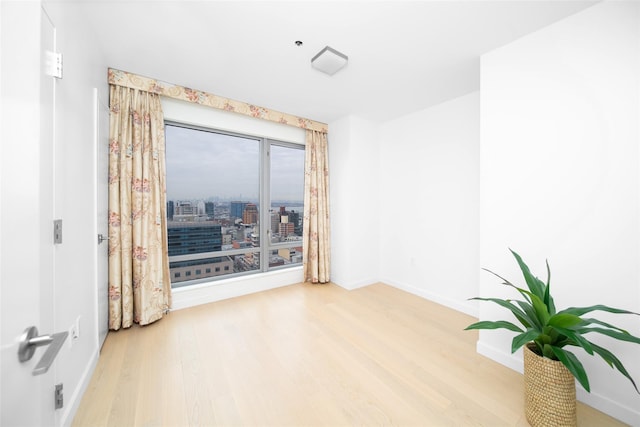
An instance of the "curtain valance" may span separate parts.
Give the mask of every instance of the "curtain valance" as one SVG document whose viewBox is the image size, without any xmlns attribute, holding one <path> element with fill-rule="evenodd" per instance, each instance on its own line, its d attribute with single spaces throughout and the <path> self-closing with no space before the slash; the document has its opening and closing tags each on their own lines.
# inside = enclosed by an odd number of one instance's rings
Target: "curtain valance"
<svg viewBox="0 0 640 427">
<path fill-rule="evenodd" d="M 115 69 L 108 68 L 108 80 L 110 84 L 141 90 L 176 99 L 194 103 L 249 116 L 296 127 L 326 133 L 328 132 L 328 125 L 323 123 L 239 101 L 214 95 L 206 92 L 164 82 L 150 78 Z"/>
</svg>

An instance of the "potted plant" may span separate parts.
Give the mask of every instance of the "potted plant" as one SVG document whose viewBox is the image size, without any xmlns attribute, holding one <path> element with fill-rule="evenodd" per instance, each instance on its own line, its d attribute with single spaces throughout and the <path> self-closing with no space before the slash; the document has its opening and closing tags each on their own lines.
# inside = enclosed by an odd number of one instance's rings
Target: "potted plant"
<svg viewBox="0 0 640 427">
<path fill-rule="evenodd" d="M 610 366 L 629 379 L 636 391 L 640 393 L 636 384 L 619 359 L 608 350 L 588 340 L 585 336 L 589 334 L 599 334 L 623 341 L 640 344 L 640 339 L 624 330 L 609 323 L 583 315 L 596 311 L 601 311 L 618 314 L 640 315 L 633 312 L 601 305 L 595 305 L 587 307 L 571 307 L 557 311 L 550 290 L 550 269 L 547 261 L 547 279 L 546 283 L 534 276 L 520 256 L 510 249 L 517 262 L 524 277 L 528 290 L 518 287 L 492 271 L 484 269 L 501 279 L 504 285 L 514 288 L 522 298 L 517 300 L 475 297 L 471 299 L 493 302 L 509 310 L 519 322 L 521 327 L 507 320 L 495 321 L 479 321 L 468 326 L 465 330 L 480 329 L 506 329 L 518 333 L 512 340 L 511 353 L 524 346 L 525 396 L 525 410 L 527 419 L 531 425 L 576 425 L 575 379 L 590 393 L 588 377 L 582 364 L 575 355 L 565 348 L 572 346 L 581 348 L 590 355 L 597 354 Z"/>
</svg>

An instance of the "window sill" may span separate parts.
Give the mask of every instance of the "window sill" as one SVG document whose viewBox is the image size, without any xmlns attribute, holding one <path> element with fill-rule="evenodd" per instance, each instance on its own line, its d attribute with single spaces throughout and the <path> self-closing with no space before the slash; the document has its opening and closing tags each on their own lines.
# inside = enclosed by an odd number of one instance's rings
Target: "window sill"
<svg viewBox="0 0 640 427">
<path fill-rule="evenodd" d="M 200 283 L 189 286 L 177 288 L 172 290 L 172 310 L 178 310 L 217 301 L 299 283 L 303 282 L 303 266 L 299 266 L 290 268 L 268 272 Z"/>
</svg>

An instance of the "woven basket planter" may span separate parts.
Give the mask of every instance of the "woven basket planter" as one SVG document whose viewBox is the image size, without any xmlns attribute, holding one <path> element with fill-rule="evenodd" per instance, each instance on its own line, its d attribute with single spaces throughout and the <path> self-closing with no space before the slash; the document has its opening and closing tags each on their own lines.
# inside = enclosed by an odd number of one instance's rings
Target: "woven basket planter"
<svg viewBox="0 0 640 427">
<path fill-rule="evenodd" d="M 575 381 L 573 376 L 561 362 L 542 357 L 530 349 L 535 347 L 535 343 L 529 343 L 524 348 L 525 411 L 527 420 L 532 427 L 552 426 L 556 427 L 563 426 L 577 426 Z"/>
</svg>

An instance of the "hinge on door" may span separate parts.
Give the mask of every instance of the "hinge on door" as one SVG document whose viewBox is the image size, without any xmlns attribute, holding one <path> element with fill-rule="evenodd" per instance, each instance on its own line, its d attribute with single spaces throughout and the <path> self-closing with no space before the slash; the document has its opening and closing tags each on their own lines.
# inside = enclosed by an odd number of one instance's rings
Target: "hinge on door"
<svg viewBox="0 0 640 427">
<path fill-rule="evenodd" d="M 63 408 L 64 403 L 63 394 L 63 384 L 61 383 L 55 385 L 55 392 L 54 396 L 55 402 L 55 409 L 59 409 Z"/>
<path fill-rule="evenodd" d="M 46 51 L 45 60 L 45 74 L 49 76 L 54 77 L 58 79 L 62 79 L 63 66 L 62 61 L 62 54 L 57 52 Z"/>
<path fill-rule="evenodd" d="M 62 242 L 62 219 L 56 219 L 58 220 L 54 220 L 54 244 L 61 244 Z"/>
</svg>

